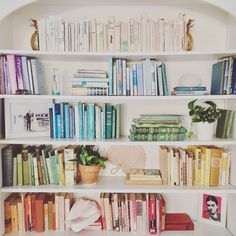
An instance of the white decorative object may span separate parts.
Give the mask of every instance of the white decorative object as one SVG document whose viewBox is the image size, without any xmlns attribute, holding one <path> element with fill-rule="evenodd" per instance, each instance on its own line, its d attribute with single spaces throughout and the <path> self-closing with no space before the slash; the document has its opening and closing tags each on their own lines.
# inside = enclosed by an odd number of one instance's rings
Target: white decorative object
<svg viewBox="0 0 236 236">
<path fill-rule="evenodd" d="M 197 132 L 197 136 L 199 140 L 212 140 L 214 135 L 215 126 L 215 122 L 211 123 L 205 122 L 199 122 L 197 123 L 196 124 Z"/>
<path fill-rule="evenodd" d="M 61 95 L 60 88 L 60 78 L 59 69 L 57 68 L 53 68 L 52 71 L 52 95 Z"/>
</svg>

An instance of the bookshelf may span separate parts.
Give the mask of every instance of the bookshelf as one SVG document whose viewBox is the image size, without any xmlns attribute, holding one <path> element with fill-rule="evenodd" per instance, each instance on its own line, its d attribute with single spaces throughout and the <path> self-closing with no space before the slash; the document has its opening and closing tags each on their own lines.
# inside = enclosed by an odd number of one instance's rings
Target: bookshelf
<svg viewBox="0 0 236 236">
<path fill-rule="evenodd" d="M 230 185 L 219 187 L 184 187 L 162 186 L 153 187 L 147 186 L 125 185 L 123 176 L 110 176 L 108 169 L 100 175 L 97 185 L 90 187 L 80 185 L 72 186 L 42 186 L 30 188 L 26 186 L 20 187 L 0 187 L 0 236 L 4 234 L 3 201 L 6 196 L 13 192 L 72 192 L 78 195 L 83 195 L 84 193 L 97 195 L 101 192 L 156 192 L 163 193 L 170 201 L 169 211 L 185 211 L 195 220 L 197 220 L 198 196 L 204 192 L 228 194 L 227 228 L 221 228 L 195 221 L 195 232 L 161 232 L 163 236 L 193 235 L 200 236 L 216 235 L 214 236 L 227 236 L 236 234 L 236 227 L 234 221 L 236 214 L 236 206 L 235 202 L 236 196 L 236 161 L 234 157 L 236 150 L 236 139 L 225 140 L 221 139 L 215 139 L 208 141 L 201 141 L 194 138 L 183 142 L 130 142 L 127 136 L 132 118 L 141 113 L 151 112 L 155 109 L 164 113 L 168 113 L 170 107 L 172 112 L 187 114 L 186 105 L 188 101 L 196 99 L 205 100 L 213 100 L 222 107 L 236 109 L 235 103 L 236 95 L 173 96 L 162 96 L 158 97 L 148 96 L 111 96 L 95 97 L 71 96 L 66 92 L 60 96 L 51 96 L 51 80 L 49 71 L 53 65 L 64 68 L 72 73 L 75 69 L 83 67 L 108 69 L 108 60 L 110 56 L 114 58 L 124 58 L 134 62 L 146 58 L 151 58 L 165 61 L 168 72 L 168 82 L 171 89 L 178 84 L 179 77 L 185 72 L 191 72 L 200 76 L 209 90 L 211 81 L 211 67 L 217 60 L 226 56 L 232 56 L 236 55 L 234 16 L 230 15 L 236 7 L 234 2 L 222 4 L 220 0 L 216 1 L 179 0 L 175 1 L 151 0 L 145 1 L 141 0 L 137 1 L 133 0 L 126 1 L 90 0 L 85 2 L 73 0 L 27 1 L 22 0 L 15 3 L 4 3 L 10 14 L 0 22 L 0 54 L 13 54 L 38 58 L 45 65 L 47 73 L 46 80 L 47 93 L 43 95 L 0 95 L 0 98 L 24 99 L 27 103 L 32 99 L 76 102 L 121 103 L 123 107 L 122 122 L 122 137 L 117 140 L 77 140 L 73 139 L 61 140 L 53 140 L 49 138 L 16 138 L 0 140 L 0 149 L 9 144 L 23 144 L 28 145 L 51 144 L 56 146 L 72 144 L 97 145 L 105 148 L 111 145 L 142 145 L 148 153 L 148 167 L 151 167 L 153 162 L 158 167 L 158 150 L 160 145 L 186 146 L 191 145 L 208 145 L 227 146 L 232 152 Z M 168 17 L 183 12 L 195 19 L 197 24 L 195 28 L 194 37 L 195 43 L 194 50 L 190 52 L 160 52 L 156 51 L 142 52 L 65 52 L 31 51 L 29 41 L 32 32 L 28 20 L 32 16 L 37 18 L 55 15 L 73 20 L 77 19 L 76 15 L 84 15 L 90 17 L 94 15 L 105 22 L 108 13 L 123 19 L 128 19 L 130 15 L 139 18 L 143 10 L 147 12 L 149 17 L 155 19 L 155 15 L 162 17 Z M 36 235 L 62 235 L 71 236 L 75 234 L 71 232 L 54 232 L 36 233 Z M 132 233 L 96 232 L 97 235 L 136 235 Z M 6 16 L 7 12 L 0 12 L 0 17 Z M 80 235 L 93 235 L 84 232 Z M 21 235 L 27 236 L 28 232 Z M 183 199 L 179 202 L 175 199 Z M 0 175 L 0 186 L 2 181 Z M 14 232 L 8 235 L 15 235 Z"/>
</svg>

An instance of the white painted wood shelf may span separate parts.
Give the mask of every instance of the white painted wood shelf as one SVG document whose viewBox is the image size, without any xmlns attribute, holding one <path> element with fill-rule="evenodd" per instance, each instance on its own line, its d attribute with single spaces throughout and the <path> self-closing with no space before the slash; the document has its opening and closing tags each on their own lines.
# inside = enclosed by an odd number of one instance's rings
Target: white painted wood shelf
<svg viewBox="0 0 236 236">
<path fill-rule="evenodd" d="M 236 50 L 218 50 L 220 51 L 215 50 L 210 51 L 206 50 L 200 51 L 193 51 L 171 52 L 148 51 L 144 52 L 71 52 L 43 51 L 21 50 L 15 50 L 1 49 L 0 54 L 9 54 L 20 55 L 24 56 L 35 57 L 42 60 L 65 61 L 65 60 L 70 61 L 70 60 L 75 61 L 79 60 L 100 61 L 106 61 L 107 63 L 109 57 L 118 58 L 129 58 L 129 60 L 142 59 L 148 58 L 165 59 L 165 61 L 186 60 L 190 61 L 199 60 L 208 60 L 224 58 L 224 57 L 236 55 Z"/>
<path fill-rule="evenodd" d="M 92 140 L 84 139 L 85 140 L 79 139 L 52 139 L 48 137 L 32 137 L 18 138 L 0 139 L 0 144 L 19 144 L 38 145 L 42 144 L 55 145 L 69 145 L 67 144 L 77 145 L 81 144 L 82 145 L 102 145 L 106 144 L 113 145 L 141 145 L 145 146 L 152 145 L 174 145 L 178 146 L 199 145 L 217 145 L 221 146 L 226 145 L 236 145 L 236 139 L 223 139 L 215 138 L 211 140 L 200 140 L 192 138 L 191 139 L 187 139 L 183 141 L 130 141 L 128 137 L 126 136 L 122 136 L 121 138 L 117 139 L 96 139 Z"/>
<path fill-rule="evenodd" d="M 232 236 L 232 234 L 225 228 L 215 226 L 208 224 L 207 224 L 200 222 L 194 221 L 194 225 L 195 227 L 194 231 L 165 231 L 161 233 L 161 236 Z M 49 232 L 39 233 L 34 232 L 26 233 L 22 233 L 18 232 L 14 233 L 6 234 L 8 236 L 48 236 L 50 233 L 50 236 L 75 236 L 79 234 L 71 231 L 60 232 L 58 231 L 47 231 Z M 140 235 L 147 236 L 151 234 L 139 234 L 131 232 L 124 232 L 102 231 L 88 231 L 86 232 L 80 232 L 79 235 L 84 236 L 89 236 L 93 235 L 100 236 L 118 236 L 122 235 L 123 236 Z"/>
<path fill-rule="evenodd" d="M 53 95 L 14 95 L 0 94 L 0 98 L 13 99 L 20 99 L 29 100 L 33 99 L 48 100 L 52 100 L 54 99 L 60 101 L 68 101 L 101 102 L 111 102 L 128 103 L 132 102 L 133 103 L 147 102 L 176 101 L 176 100 L 181 101 L 197 99 L 200 100 L 231 100 L 236 99 L 236 95 L 208 95 L 196 96 L 198 95 L 192 96 L 81 96 L 63 95 L 59 96 Z"/>
<path fill-rule="evenodd" d="M 145 193 L 149 192 L 162 193 L 207 193 L 205 192 L 212 193 L 236 193 L 236 188 L 231 185 L 222 186 L 218 187 L 210 187 L 194 186 L 188 187 L 186 186 L 182 187 L 178 186 L 158 185 L 145 185 L 125 184 L 125 176 L 99 176 L 97 184 L 93 185 L 84 185 L 80 184 L 72 186 L 47 185 L 33 186 L 20 186 L 6 187 L 2 187 L 0 191 L 8 193 L 15 192 L 45 192 L 49 193 L 53 192 L 54 193 L 63 192 L 82 193 L 86 192 L 87 193 L 112 192 L 123 193 L 123 192 L 128 193 L 138 193 L 136 192 Z"/>
</svg>

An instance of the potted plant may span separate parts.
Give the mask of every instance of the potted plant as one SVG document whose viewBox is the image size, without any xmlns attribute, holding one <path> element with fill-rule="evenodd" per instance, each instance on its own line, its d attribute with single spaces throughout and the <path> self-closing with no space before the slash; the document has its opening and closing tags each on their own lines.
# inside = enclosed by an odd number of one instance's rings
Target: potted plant
<svg viewBox="0 0 236 236">
<path fill-rule="evenodd" d="M 208 106 L 203 106 L 195 104 L 197 100 L 197 99 L 188 103 L 189 114 L 192 118 L 192 124 L 196 122 L 197 133 L 198 139 L 203 140 L 209 140 L 213 138 L 214 132 L 215 122 L 220 116 L 220 109 L 216 107 L 218 106 L 212 101 L 207 101 L 203 102 Z"/>
<path fill-rule="evenodd" d="M 92 184 L 96 183 L 99 172 L 101 167 L 104 169 L 106 167 L 104 162 L 107 161 L 105 160 L 107 159 L 100 155 L 99 151 L 93 146 L 95 145 L 89 145 L 85 146 L 82 146 L 80 152 L 78 156 L 79 168 L 79 169 L 81 176 L 81 180 L 83 184 Z"/>
</svg>

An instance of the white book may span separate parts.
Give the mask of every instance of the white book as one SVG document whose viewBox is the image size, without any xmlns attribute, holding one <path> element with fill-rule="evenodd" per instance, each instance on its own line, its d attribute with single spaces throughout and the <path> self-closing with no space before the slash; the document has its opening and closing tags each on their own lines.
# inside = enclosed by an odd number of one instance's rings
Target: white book
<svg viewBox="0 0 236 236">
<path fill-rule="evenodd" d="M 48 211 L 48 203 L 44 203 L 44 225 L 45 231 L 48 231 L 49 230 L 49 226 Z"/>
<path fill-rule="evenodd" d="M 96 52 L 97 50 L 97 30 L 96 23 L 96 19 L 94 18 L 91 23 L 91 50 L 89 51 Z"/>
<path fill-rule="evenodd" d="M 103 41 L 103 45 L 104 49 L 103 49 L 105 52 L 108 51 L 108 25 L 104 24 L 103 23 L 104 34 Z"/>
<path fill-rule="evenodd" d="M 165 35 L 164 37 L 165 41 L 164 46 L 165 44 L 165 51 L 169 52 L 170 50 L 170 24 L 169 20 L 165 20 L 164 23 L 164 31 Z"/>
<path fill-rule="evenodd" d="M 38 21 L 38 25 L 39 39 L 39 47 L 40 51 L 46 51 L 47 47 L 46 49 L 46 20 L 43 18 L 42 18 Z"/>
<path fill-rule="evenodd" d="M 108 39 L 107 44 L 108 48 L 107 46 L 108 51 L 114 51 L 115 49 L 115 18 L 114 16 L 110 16 L 109 18 L 108 16 L 108 35 L 107 33 Z"/>
<path fill-rule="evenodd" d="M 174 50 L 174 20 L 173 19 L 169 21 L 169 26 L 170 34 L 169 41 L 169 45 L 170 49 L 169 47 L 170 52 L 173 52 Z"/>
<path fill-rule="evenodd" d="M 71 36 L 70 41 L 71 39 L 71 51 L 74 52 L 75 50 L 75 24 L 74 23 L 70 23 Z"/>
<path fill-rule="evenodd" d="M 159 50 L 159 51 L 163 52 L 165 49 L 165 36 L 164 23 L 164 19 L 159 19 L 158 22 L 158 28 L 159 42 L 158 40 L 159 44 L 158 46 Z"/>
<path fill-rule="evenodd" d="M 70 207 L 71 203 L 70 195 L 68 192 L 65 197 L 65 204 L 64 202 L 65 208 L 65 219 L 66 221 L 67 217 L 69 214 L 71 206 Z M 65 230 L 69 230 L 69 224 L 65 224 Z"/>
<path fill-rule="evenodd" d="M 24 56 L 21 57 L 22 66 L 23 76 L 24 84 L 24 88 L 29 91 L 30 90 L 29 83 L 28 67 L 27 66 L 27 58 Z"/>
<path fill-rule="evenodd" d="M 32 72 L 33 86 L 34 90 L 34 94 L 39 94 L 38 83 L 38 78 L 36 66 L 36 59 L 30 59 L 31 63 Z"/>
<path fill-rule="evenodd" d="M 112 73 L 113 79 L 113 95 L 117 95 L 117 69 L 116 65 L 113 65 L 113 75 Z"/>
<path fill-rule="evenodd" d="M 74 25 L 75 29 L 74 42 L 74 51 L 76 51 L 77 53 L 78 49 L 78 26 L 76 22 Z"/>
<path fill-rule="evenodd" d="M 46 162 L 49 178 L 50 185 L 51 184 L 53 184 L 54 183 L 53 178 L 52 171 L 51 162 L 50 158 L 46 158 Z"/>
<path fill-rule="evenodd" d="M 65 148 L 64 151 L 65 168 L 65 185 L 74 185 L 75 183 L 75 165 L 73 161 L 70 161 L 74 159 L 74 149 L 72 148 Z"/>
<path fill-rule="evenodd" d="M 58 36 L 58 50 L 61 51 L 65 51 L 65 23 L 63 19 L 62 18 L 58 18 L 57 22 Z"/>
<path fill-rule="evenodd" d="M 126 86 L 127 82 L 125 81 L 127 81 L 126 74 L 126 61 L 124 58 L 122 61 L 122 74 L 123 84 L 122 82 L 123 86 L 123 95 L 126 95 L 126 90 L 127 90 Z"/>
<path fill-rule="evenodd" d="M 126 52 L 128 51 L 128 23 L 123 23 L 122 21 L 121 26 L 121 51 Z"/>
<path fill-rule="evenodd" d="M 59 193 L 56 193 L 55 196 L 55 225 L 57 232 L 60 228 L 60 217 L 59 219 L 60 215 L 60 211 L 59 200 Z"/>
<path fill-rule="evenodd" d="M 60 208 L 59 219 L 59 231 L 63 232 L 65 229 L 65 195 L 64 197 L 65 193 L 61 193 L 59 196 L 59 204 Z"/>
<path fill-rule="evenodd" d="M 85 46 L 86 44 L 85 51 L 88 52 L 90 51 L 90 44 L 89 40 L 90 36 L 89 38 L 90 26 L 90 21 L 86 19 L 85 24 L 86 22 L 86 35 L 85 39 L 86 41 Z"/>
<path fill-rule="evenodd" d="M 141 45 L 142 51 L 147 51 L 147 35 L 148 37 L 147 30 L 147 26 L 148 28 L 147 21 L 147 14 L 145 11 L 143 14 L 142 12 L 141 19 L 141 30 L 142 34 L 141 32 L 142 36 L 141 38 L 142 42 L 141 40 Z"/>
<path fill-rule="evenodd" d="M 49 41 L 50 39 L 50 51 L 56 51 L 56 18 L 54 16 L 50 16 L 49 18 L 50 30 Z"/>
<path fill-rule="evenodd" d="M 51 29 L 50 20 L 48 19 L 45 20 L 46 30 L 46 49 L 47 51 L 51 51 L 51 46 L 50 37 Z"/>
<path fill-rule="evenodd" d="M 120 50 L 121 52 L 121 26 L 120 22 L 116 20 L 115 23 L 115 31 L 114 29 L 115 35 L 114 33 L 115 41 L 115 45 L 114 50 L 119 52 Z"/>
<path fill-rule="evenodd" d="M 80 51 L 80 24 L 78 21 L 76 25 L 77 29 L 77 36 L 76 34 L 77 40 L 77 51 Z"/>
<path fill-rule="evenodd" d="M 17 210 L 18 216 L 17 214 L 18 218 L 18 231 L 20 232 L 24 232 L 24 210 L 22 201 L 18 202 L 17 203 Z"/>
<path fill-rule="evenodd" d="M 156 77 L 156 61 L 152 61 L 154 60 L 150 61 L 150 66 L 151 82 L 151 95 L 157 95 L 157 87 L 156 80 L 157 82 Z"/>
<path fill-rule="evenodd" d="M 32 72 L 31 59 L 27 59 L 27 64 L 28 72 L 29 78 L 28 76 L 29 82 L 29 90 L 31 94 L 35 94 L 34 90 L 33 81 L 33 76 Z"/>
<path fill-rule="evenodd" d="M 65 41 L 64 39 L 65 45 L 64 44 L 65 51 L 67 51 L 68 53 L 69 49 L 69 28 L 68 23 L 66 20 L 64 23 Z"/>
</svg>

